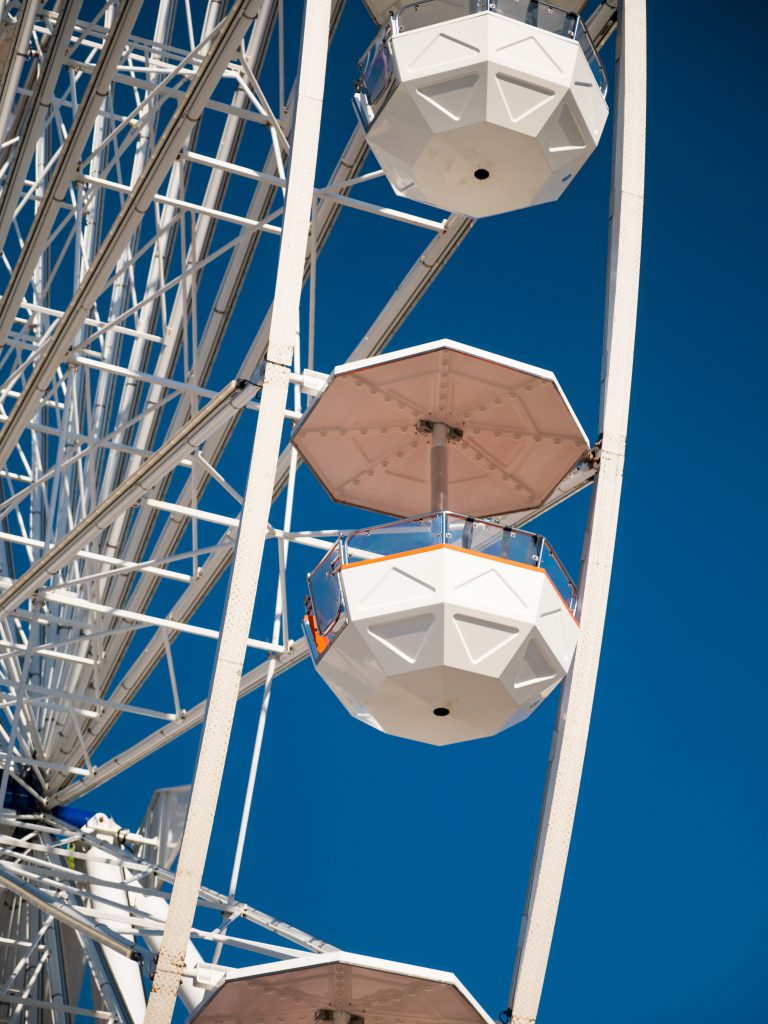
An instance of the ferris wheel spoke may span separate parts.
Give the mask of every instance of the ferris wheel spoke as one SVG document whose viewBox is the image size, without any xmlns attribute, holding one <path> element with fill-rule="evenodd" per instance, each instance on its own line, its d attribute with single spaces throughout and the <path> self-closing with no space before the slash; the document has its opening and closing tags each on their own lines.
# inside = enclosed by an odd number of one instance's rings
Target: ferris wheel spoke
<svg viewBox="0 0 768 1024">
<path fill-rule="evenodd" d="M 94 771 L 81 780 L 74 781 L 63 776 L 64 785 L 58 784 L 54 776 L 49 785 L 48 805 L 68 804 L 132 768 L 149 756 L 201 724 L 205 716 L 208 701 L 203 700 L 186 710 L 184 715 L 161 727 L 141 740 L 105 761 L 94 766 Z M 275 669 L 276 675 L 286 672 L 310 656 L 304 637 L 293 642 L 289 651 L 278 657 Z M 242 675 L 237 697 L 242 698 L 263 686 L 267 673 L 269 662 L 267 661 Z M 113 711 L 113 719 L 96 737 L 89 746 L 91 755 L 113 723 L 117 714 Z"/>
<path fill-rule="evenodd" d="M 49 112 L 54 108 L 53 99 L 58 77 L 67 51 L 70 46 L 74 27 L 78 12 L 76 4 L 67 4 L 56 20 L 52 33 L 47 42 L 42 70 L 29 101 L 30 116 L 12 154 L 10 167 L 5 178 L 0 199 L 0 241 L 6 239 L 24 187 L 27 173 L 38 140 L 41 136 Z M 84 111 L 81 123 L 92 116 L 92 111 Z M 82 138 L 88 135 L 87 127 L 82 129 Z M 129 16 L 127 10 L 122 19 L 127 20 Z M 73 139 L 72 147 L 77 148 Z M 106 67 L 102 73 L 106 77 Z"/>
<path fill-rule="evenodd" d="M 110 232 L 85 274 L 78 290 L 15 404 L 0 434 L 0 461 L 6 461 L 38 402 L 38 392 L 44 390 L 52 380 L 59 364 L 72 345 L 72 338 L 83 324 L 88 311 L 103 288 L 104 278 L 112 269 L 134 230 L 145 205 L 150 202 L 158 183 L 164 179 L 222 73 L 236 51 L 242 36 L 257 13 L 258 0 L 236 0 L 207 51 L 184 97 L 147 162 Z M 31 249 L 25 248 L 22 263 L 16 270 L 7 290 L 0 316 L 0 331 L 6 334 L 10 327 L 7 310 L 23 298 L 22 288 L 26 283 L 26 268 L 33 266 L 41 254 L 51 222 L 51 215 L 37 215 L 36 220 L 39 244 L 31 243 Z M 119 9 L 117 17 L 122 31 L 112 30 L 104 47 L 114 59 L 111 63 L 104 51 L 88 89 L 95 91 L 99 74 L 110 76 L 132 25 L 126 18 L 126 11 L 132 10 L 135 19 L 140 4 L 130 2 Z M 56 175 L 70 178 L 74 169 L 74 161 L 59 159 Z M 54 184 L 46 192 L 46 196 L 54 196 L 57 191 Z M 85 101 L 81 110 L 94 106 Z M 81 155 L 75 146 L 74 160 Z M 72 133 L 70 139 L 79 137 Z"/>
<path fill-rule="evenodd" d="M 410 311 L 437 275 L 471 226 L 472 220 L 455 216 L 440 243 L 431 243 L 406 277 L 396 294 L 396 300 L 389 303 L 366 334 L 364 339 L 351 354 L 351 359 L 359 359 L 375 354 L 384 348 L 404 316 Z M 208 571 L 190 585 L 191 592 L 208 591 L 222 575 L 229 563 L 231 552 L 222 550 Z M 214 464 L 226 444 L 227 437 L 224 429 L 202 447 L 206 457 Z M 276 498 L 287 482 L 290 452 L 287 448 L 279 458 L 274 495 Z M 261 327 L 251 352 L 240 371 L 245 373 L 249 363 L 256 364 L 263 351 L 261 337 L 266 327 Z M 201 598 L 191 595 L 172 613 L 174 619 L 181 619 L 185 613 L 184 606 L 188 603 L 197 604 Z M 162 534 L 154 552 L 168 550 L 174 545 L 163 540 Z M 166 529 L 178 533 L 181 525 L 169 519 Z M 349 158 L 344 156 L 337 167 L 343 168 Z M 187 493 L 183 490 L 180 503 L 184 502 Z M 148 668 L 141 673 L 145 679 L 148 674 Z M 145 664 L 149 665 L 152 657 L 146 657 Z M 142 584 L 147 595 L 150 587 Z M 161 657 L 158 643 L 156 658 Z M 350 144 L 354 148 L 354 137 Z M 110 719 L 103 723 L 108 726 Z M 215 452 L 208 451 L 212 446 Z"/>
<path fill-rule="evenodd" d="M 120 58 L 141 4 L 135 0 L 130 0 L 118 9 L 98 62 L 56 165 L 41 205 L 36 214 L 32 229 L 27 237 L 22 256 L 15 266 L 13 276 L 5 292 L 0 310 L 0 329 L 3 336 L 9 334 L 15 312 L 24 296 L 29 279 L 33 276 L 34 268 L 48 243 L 48 238 L 57 214 L 57 201 L 64 196 L 73 177 L 78 160 L 99 113 L 102 98 L 108 90 L 108 84 Z M 4 447 L 2 461 L 7 461 L 8 449 Z"/>
<path fill-rule="evenodd" d="M 140 469 L 83 518 L 76 527 L 70 528 L 67 535 L 33 563 L 28 572 L 0 597 L 0 613 L 6 613 L 33 594 L 46 579 L 54 575 L 76 555 L 77 551 L 134 503 L 138 495 L 148 490 L 164 476 L 173 470 L 181 458 L 185 457 L 212 432 L 237 413 L 250 400 L 256 389 L 241 382 L 235 382 L 212 399 L 197 416 L 187 421 L 184 427 L 146 461 Z"/>
<path fill-rule="evenodd" d="M 210 589 L 222 573 L 228 562 L 228 553 L 224 553 L 220 569 L 215 565 L 210 566 L 211 570 L 201 577 L 202 586 L 206 589 Z M 228 438 L 228 431 L 223 430 L 217 434 L 215 439 L 204 446 L 203 450 L 208 457 L 209 449 L 212 444 L 216 446 L 216 453 L 210 456 L 210 462 L 214 461 L 223 449 Z M 252 355 L 247 358 L 241 372 L 246 373 L 249 363 L 256 364 L 263 351 L 260 332 L 257 336 L 257 340 L 255 344 L 256 351 L 252 350 Z M 353 138 L 352 146 L 355 153 L 354 157 L 345 152 L 338 166 L 338 173 L 344 173 L 344 169 L 357 157 L 357 149 L 358 143 Z M 165 534 L 162 534 L 155 551 L 163 551 L 172 550 L 175 541 L 164 541 Z M 171 536 L 178 535 L 179 525 L 169 520 L 166 530 L 171 529 Z M 325 228 L 324 236 L 326 238 L 330 225 L 327 218 L 320 221 L 321 226 Z M 145 595 L 138 607 L 147 602 L 150 594 L 149 588 L 144 587 Z M 184 501 L 186 497 L 186 491 L 184 491 L 180 500 Z M 174 619 L 179 615 L 180 610 L 174 612 Z M 328 210 L 332 218 L 334 211 Z M 202 589 L 197 584 L 194 589 Z M 321 206 L 321 210 L 329 208 Z M 281 484 L 284 482 L 281 474 Z M 275 493 L 280 493 L 278 488 Z"/>
</svg>

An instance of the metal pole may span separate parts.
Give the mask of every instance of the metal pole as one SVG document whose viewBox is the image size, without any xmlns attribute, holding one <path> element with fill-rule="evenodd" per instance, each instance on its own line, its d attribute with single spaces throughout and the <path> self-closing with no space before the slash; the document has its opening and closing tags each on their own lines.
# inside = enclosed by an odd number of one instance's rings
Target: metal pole
<svg viewBox="0 0 768 1024">
<path fill-rule="evenodd" d="M 313 0 L 305 9 L 294 141 L 280 250 L 262 396 L 225 611 L 183 840 L 165 929 L 144 1024 L 167 1024 L 171 1021 L 204 868 L 237 698 L 260 569 L 284 418 L 295 340 L 299 330 L 299 312 L 318 147 L 330 23 L 331 0 Z"/>
<path fill-rule="evenodd" d="M 431 474 L 431 512 L 441 511 L 447 509 L 448 495 L 447 458 L 448 452 L 449 428 L 447 424 L 440 422 L 434 422 L 431 426 L 430 466 Z"/>
<path fill-rule="evenodd" d="M 7 461 L 63 361 L 72 348 L 76 334 L 93 308 L 95 301 L 104 290 L 114 267 L 194 128 L 222 75 L 237 51 L 241 38 L 258 15 L 259 0 L 235 0 L 232 8 L 220 25 L 218 34 L 149 157 L 143 171 L 131 190 L 87 272 L 26 381 L 0 432 L 0 460 Z M 79 138 L 73 130 L 69 136 L 58 162 L 25 246 L 16 264 L 0 309 L 0 331 L 11 332 L 16 309 L 25 295 L 27 262 L 38 258 L 48 245 L 50 232 L 60 204 L 66 198 L 82 149 L 72 153 L 73 139 Z M 100 77 L 104 68 L 112 75 L 133 24 L 123 24 L 125 12 L 132 10 L 135 17 L 141 4 L 130 1 L 120 7 L 78 114 L 79 120 L 93 93 L 103 87 Z M 107 62 L 108 50 L 114 63 Z"/>
<path fill-rule="evenodd" d="M 228 384 L 194 417 L 188 420 L 181 430 L 167 441 L 141 465 L 139 469 L 115 488 L 65 536 L 34 563 L 0 598 L 0 613 L 8 612 L 32 595 L 46 580 L 74 557 L 77 551 L 102 531 L 123 511 L 133 505 L 184 458 L 189 455 L 229 417 L 236 416 L 256 392 L 255 386 L 241 380 Z"/>
<path fill-rule="evenodd" d="M 31 37 L 40 7 L 39 0 L 32 2 L 28 1 L 26 5 L 22 4 L 17 17 L 11 50 L 6 69 L 0 88 L 0 142 L 5 142 L 10 134 L 14 101 L 31 45 Z"/>
<path fill-rule="evenodd" d="M 48 914 L 79 932 L 92 938 L 103 946 L 132 959 L 140 959 L 140 953 L 137 948 L 109 929 L 97 924 L 93 924 L 88 918 L 66 903 L 64 899 L 54 895 L 42 892 L 19 878 L 12 872 L 0 866 L 0 887 L 22 897 L 26 902 Z"/>
<path fill-rule="evenodd" d="M 604 626 L 619 509 L 629 407 L 639 280 L 642 226 L 645 146 L 646 26 L 645 0 L 624 0 L 620 6 L 616 64 L 617 102 L 616 106 L 603 369 L 602 430 L 603 439 L 600 468 L 596 480 L 580 578 L 581 634 L 571 672 L 563 685 L 525 910 L 521 927 L 509 1003 L 511 1024 L 535 1024 L 563 881 L 584 760 Z"/>
</svg>

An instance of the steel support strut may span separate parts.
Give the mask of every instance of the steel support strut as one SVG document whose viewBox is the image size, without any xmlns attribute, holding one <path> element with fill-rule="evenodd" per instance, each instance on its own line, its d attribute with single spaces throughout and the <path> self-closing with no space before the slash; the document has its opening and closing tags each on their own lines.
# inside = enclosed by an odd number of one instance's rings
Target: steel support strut
<svg viewBox="0 0 768 1024">
<path fill-rule="evenodd" d="M 261 563 L 289 386 L 289 376 L 299 324 L 299 313 L 318 148 L 332 0 L 315 0 L 305 9 L 294 139 L 261 403 L 221 632 L 188 813 L 168 915 L 144 1024 L 170 1024 L 203 872 L 238 694 Z"/>
<path fill-rule="evenodd" d="M 563 684 L 531 875 L 519 940 L 509 1004 L 512 1024 L 532 1024 L 536 1020 L 563 881 L 584 760 L 606 612 L 619 509 L 628 418 L 638 294 L 642 230 L 645 139 L 646 39 L 644 0 L 624 0 L 620 6 L 617 48 L 613 170 L 604 345 L 601 416 L 602 450 L 585 541 L 580 587 L 581 633 L 571 673 Z"/>
<path fill-rule="evenodd" d="M 199 68 L 105 238 L 95 255 L 66 310 L 29 376 L 0 433 L 0 462 L 6 465 L 30 420 L 38 409 L 49 386 L 55 379 L 59 365 L 70 353 L 76 336 L 99 297 L 107 286 L 109 278 L 138 224 L 153 203 L 155 194 L 172 167 L 238 47 L 243 36 L 258 14 L 259 0 L 237 0 L 218 28 L 218 34 L 208 49 Z M 0 336 L 7 336 L 12 327 L 15 312 L 23 298 L 27 283 L 27 263 L 37 259 L 44 252 L 59 203 L 66 194 L 80 150 L 72 146 L 73 132 L 67 139 L 67 160 L 60 159 L 56 166 L 56 176 L 44 195 L 44 210 L 36 215 L 34 227 L 38 241 L 34 249 L 24 248 L 0 307 Z M 103 54 L 88 89 L 84 106 L 92 93 L 98 98 L 94 84 L 105 60 Z M 119 35 L 113 48 L 115 65 L 122 53 L 123 36 Z M 132 24 L 124 26 L 125 40 Z M 120 7 L 120 14 L 132 6 Z M 107 42 L 113 41 L 114 27 Z"/>
</svg>

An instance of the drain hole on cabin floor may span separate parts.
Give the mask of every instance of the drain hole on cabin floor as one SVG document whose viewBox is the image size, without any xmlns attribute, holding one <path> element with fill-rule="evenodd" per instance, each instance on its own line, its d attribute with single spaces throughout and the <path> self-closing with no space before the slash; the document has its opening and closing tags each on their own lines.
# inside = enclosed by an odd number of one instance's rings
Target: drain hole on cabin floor
<svg viewBox="0 0 768 1024">
<path fill-rule="evenodd" d="M 474 173 L 474 177 L 479 180 L 485 180 L 490 177 L 490 173 L 487 169 L 483 168 L 477 168 Z"/>
<path fill-rule="evenodd" d="M 445 707 L 438 707 L 433 710 L 433 713 L 435 716 L 442 717 L 446 716 L 450 714 L 450 710 Z"/>
</svg>

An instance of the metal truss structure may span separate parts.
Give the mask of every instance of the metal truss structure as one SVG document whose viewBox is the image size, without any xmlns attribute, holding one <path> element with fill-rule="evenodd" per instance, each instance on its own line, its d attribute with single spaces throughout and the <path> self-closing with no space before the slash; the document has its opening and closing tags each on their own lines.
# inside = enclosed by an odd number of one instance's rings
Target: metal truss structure
<svg viewBox="0 0 768 1024">
<path fill-rule="evenodd" d="M 315 183 L 328 40 L 338 27 L 344 0 L 307 2 L 296 81 L 290 85 L 298 33 L 280 0 L 6 0 L 0 22 L 0 742 L 0 1019 L 35 1024 L 91 1019 L 142 1024 L 145 987 L 153 982 L 146 1021 L 170 1021 L 177 993 L 190 1008 L 225 975 L 229 947 L 280 960 L 330 951 L 333 946 L 238 900 L 235 895 L 272 681 L 307 657 L 305 640 L 290 635 L 289 605 L 298 602 L 287 566 L 305 548 L 328 549 L 328 535 L 291 530 L 298 459 L 286 437 L 329 368 L 315 342 L 316 266 L 344 206 L 397 222 L 428 240 L 348 358 L 381 353 L 474 225 L 463 215 L 420 217 L 400 199 L 387 208 L 366 200 L 366 136 L 354 129 L 326 183 Z M 601 445 L 550 504 L 595 483 L 581 576 L 582 640 L 562 695 L 510 1002 L 512 1020 L 535 1021 L 554 924 L 584 755 L 609 582 L 624 454 L 639 266 L 644 160 L 645 18 L 642 0 L 606 0 L 593 8 L 588 26 L 599 47 L 619 28 Z M 184 840 L 158 837 L 150 819 L 137 835 L 102 815 L 74 825 L 64 809 L 204 723 Z M 200 885 L 236 700 L 260 687 L 264 693 L 230 890 L 226 895 Z M 175 667 L 184 651 L 214 642 L 216 667 L 210 695 Z M 244 495 L 229 480 L 234 438 L 254 438 L 254 453 Z M 251 619 L 265 544 L 261 589 L 270 610 Z M 189 943 L 211 942 L 208 962 Z"/>
</svg>

